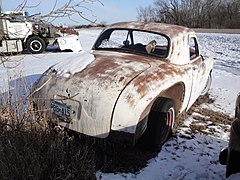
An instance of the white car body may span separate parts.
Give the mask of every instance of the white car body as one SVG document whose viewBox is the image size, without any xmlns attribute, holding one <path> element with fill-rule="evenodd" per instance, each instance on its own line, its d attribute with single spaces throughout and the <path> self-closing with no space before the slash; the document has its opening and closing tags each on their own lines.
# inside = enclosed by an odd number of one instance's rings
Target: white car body
<svg viewBox="0 0 240 180">
<path fill-rule="evenodd" d="M 184 111 L 188 110 L 205 88 L 213 67 L 213 60 L 209 57 L 204 58 L 200 55 L 198 42 L 195 32 L 190 29 L 179 26 L 156 23 L 149 23 L 132 22 L 128 23 L 119 23 L 112 25 L 102 32 L 93 47 L 93 51 L 88 52 L 84 52 L 74 58 L 49 68 L 34 86 L 33 91 L 34 102 L 38 110 L 42 110 L 48 114 L 51 120 L 62 126 L 86 135 L 101 138 L 107 138 L 113 133 L 118 134 L 115 139 L 123 139 L 133 144 L 141 137 L 147 128 L 148 117 L 151 112 L 156 101 L 161 97 L 169 99 L 174 102 L 174 109 L 177 115 Z M 118 48 L 119 46 L 109 41 L 104 48 L 101 48 L 102 44 L 114 30 L 141 33 L 148 33 L 151 35 L 165 39 L 168 47 L 156 46 L 155 52 L 166 51 L 165 55 L 150 54 L 129 49 Z M 119 44 L 123 42 L 120 37 L 114 36 Z M 193 38 L 195 47 L 191 47 L 190 42 Z M 192 55 L 192 48 L 195 50 Z"/>
<path fill-rule="evenodd" d="M 81 43 L 78 36 L 76 35 L 67 35 L 65 36 L 64 36 L 56 38 L 58 44 L 61 51 L 70 50 L 74 52 L 79 52 L 83 50 L 81 44 Z"/>
</svg>

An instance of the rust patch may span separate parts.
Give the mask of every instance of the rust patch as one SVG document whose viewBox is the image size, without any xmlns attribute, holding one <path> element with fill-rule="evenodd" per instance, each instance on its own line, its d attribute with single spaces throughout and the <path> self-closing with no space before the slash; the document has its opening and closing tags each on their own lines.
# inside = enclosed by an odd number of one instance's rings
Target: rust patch
<svg viewBox="0 0 240 180">
<path fill-rule="evenodd" d="M 162 64 L 157 67 L 162 70 L 163 73 L 164 71 L 164 75 L 169 75 L 171 76 L 184 74 L 186 70 L 182 67 L 180 68 L 177 66 L 175 66 L 171 64 Z"/>
<path fill-rule="evenodd" d="M 121 83 L 123 87 L 124 86 L 136 76 L 144 70 L 150 67 L 149 63 L 154 60 L 154 58 L 144 57 L 139 55 L 135 55 L 116 52 L 100 51 L 94 53 L 95 59 L 92 63 L 88 65 L 85 69 L 80 72 L 76 73 L 75 76 L 86 80 L 94 80 L 97 78 L 102 81 L 106 82 L 110 84 L 117 83 Z"/>
<path fill-rule="evenodd" d="M 81 72 L 76 73 L 76 76 L 83 77 L 87 76 L 88 77 L 92 77 L 96 78 L 97 74 L 106 74 L 106 71 L 109 70 L 108 75 L 110 76 L 106 77 L 110 79 L 114 73 L 114 69 L 115 69 L 119 66 L 116 62 L 111 59 L 107 57 L 99 57 L 97 56 L 95 61 L 94 61 L 90 64 Z"/>
<path fill-rule="evenodd" d="M 124 77 L 121 77 L 119 80 L 119 82 L 123 81 L 124 79 Z"/>
<path fill-rule="evenodd" d="M 146 22 L 123 22 L 119 23 L 116 23 L 109 26 L 108 28 L 124 28 L 139 29 L 144 30 L 157 32 L 163 34 L 165 34 L 171 38 L 180 36 L 185 36 L 190 33 L 192 34 L 196 33 L 191 29 L 186 27 L 175 25 L 166 24 L 162 23 Z"/>
<path fill-rule="evenodd" d="M 133 97 L 129 94 L 127 97 L 127 101 L 130 106 L 133 106 L 135 102 Z"/>
<path fill-rule="evenodd" d="M 179 112 L 183 102 L 185 90 L 184 88 L 185 88 L 183 84 L 179 83 L 176 84 L 166 90 L 162 92 L 161 93 L 159 96 L 164 97 L 171 99 L 173 99 L 175 104 L 175 109 L 178 114 Z"/>
<path fill-rule="evenodd" d="M 136 90 L 140 97 L 140 99 L 142 98 L 151 91 L 152 91 L 151 86 L 155 84 L 159 84 L 159 82 L 167 78 L 169 78 L 177 76 L 183 76 L 189 69 L 189 67 L 183 67 L 183 66 L 180 68 L 174 65 L 167 63 L 162 62 L 162 63 L 157 66 L 153 67 L 140 75 L 132 82 Z M 173 94 L 176 94 L 176 91 L 178 91 L 180 86 L 179 87 L 177 86 L 179 88 L 176 88 L 172 89 L 172 90 L 168 96 L 179 100 L 179 103 L 177 104 L 178 108 L 179 109 L 182 99 L 175 98 Z M 130 105 L 135 105 L 131 103 L 133 102 L 129 100 L 128 100 Z M 149 87 L 148 84 L 151 84 Z M 183 96 L 179 97 L 182 98 L 182 97 Z M 172 96 L 171 94 L 172 91 Z"/>
<path fill-rule="evenodd" d="M 61 33 L 71 35 L 79 35 L 79 33 L 75 30 L 72 28 L 60 27 L 56 27 Z"/>
<path fill-rule="evenodd" d="M 169 52 L 170 54 L 168 55 L 172 55 L 174 51 L 175 46 L 174 43 L 171 43 L 171 51 Z"/>
<path fill-rule="evenodd" d="M 200 72 L 203 72 L 202 73 L 203 76 L 206 70 L 206 64 L 204 63 L 203 62 L 201 58 L 202 57 L 198 57 L 197 59 L 192 62 L 192 64 L 198 67 Z M 201 68 L 201 71 L 200 70 Z"/>
</svg>

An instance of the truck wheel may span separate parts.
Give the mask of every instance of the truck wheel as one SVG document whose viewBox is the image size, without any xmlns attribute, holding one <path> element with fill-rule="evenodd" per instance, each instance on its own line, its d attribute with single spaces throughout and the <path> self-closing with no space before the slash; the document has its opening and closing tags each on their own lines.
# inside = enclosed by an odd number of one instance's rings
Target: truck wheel
<svg viewBox="0 0 240 180">
<path fill-rule="evenodd" d="M 210 88 L 212 80 L 212 77 L 210 73 L 208 76 L 207 82 L 204 88 L 201 93 L 201 96 L 203 96 L 207 94 Z"/>
<path fill-rule="evenodd" d="M 159 98 L 154 104 L 151 111 L 150 112 L 148 120 L 147 128 L 142 137 L 140 141 L 142 140 L 145 147 L 148 149 L 155 151 L 160 151 L 162 146 L 164 142 L 166 142 L 169 137 L 172 133 L 172 129 L 174 124 L 175 118 L 175 113 L 174 104 L 172 100 L 165 98 Z"/>
<path fill-rule="evenodd" d="M 33 54 L 41 53 L 46 49 L 46 45 L 45 41 L 41 38 L 37 36 L 32 36 L 34 37 L 30 37 L 27 41 L 27 50 L 31 52 Z"/>
</svg>

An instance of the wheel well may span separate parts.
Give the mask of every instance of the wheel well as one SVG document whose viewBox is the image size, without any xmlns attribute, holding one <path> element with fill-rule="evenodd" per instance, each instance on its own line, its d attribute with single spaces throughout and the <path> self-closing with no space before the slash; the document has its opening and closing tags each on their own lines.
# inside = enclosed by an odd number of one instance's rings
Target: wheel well
<svg viewBox="0 0 240 180">
<path fill-rule="evenodd" d="M 139 144 L 144 146 L 145 147 L 150 150 L 157 151 L 161 149 L 162 144 L 166 142 L 168 138 L 172 135 L 172 130 L 175 118 L 174 102 L 171 99 L 163 97 L 158 97 L 153 104 L 149 114 L 149 116 L 146 122 L 146 128 L 139 140 Z"/>
<path fill-rule="evenodd" d="M 178 83 L 176 84 L 171 87 L 167 89 L 162 92 L 161 93 L 159 96 L 160 97 L 171 99 L 174 103 L 175 107 L 176 115 L 178 114 L 182 106 L 185 93 L 185 87 L 183 83 Z"/>
<path fill-rule="evenodd" d="M 138 123 L 137 128 L 135 134 L 135 142 L 139 139 L 146 129 L 147 129 L 148 117 L 151 111 L 160 100 L 162 98 L 167 98 L 172 100 L 174 104 L 175 111 L 177 116 L 182 106 L 185 93 L 185 87 L 183 83 L 178 83 L 174 85 L 160 93 L 158 97 L 152 102 L 147 106 L 143 112 L 140 117 L 140 121 Z"/>
<path fill-rule="evenodd" d="M 27 43 L 29 39 L 30 38 L 36 35 L 33 34 L 31 35 L 29 35 L 23 42 L 23 47 L 26 48 L 27 48 Z"/>
</svg>

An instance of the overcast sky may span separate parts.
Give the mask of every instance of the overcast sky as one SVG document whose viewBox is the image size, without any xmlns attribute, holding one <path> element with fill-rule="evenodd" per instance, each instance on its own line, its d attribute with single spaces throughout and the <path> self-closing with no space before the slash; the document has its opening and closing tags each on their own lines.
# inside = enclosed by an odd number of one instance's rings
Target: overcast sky
<svg viewBox="0 0 240 180">
<path fill-rule="evenodd" d="M 97 22 L 104 22 L 108 24 L 115 22 L 122 21 L 132 21 L 137 20 L 137 13 L 136 9 L 140 7 L 140 6 L 145 7 L 149 5 L 152 5 L 154 0 L 100 0 L 100 2 L 96 1 L 93 3 L 85 3 L 81 4 L 85 7 L 81 9 L 88 18 L 92 20 L 97 20 Z M 27 6 L 37 6 L 33 8 L 26 8 L 26 12 L 27 10 L 31 14 L 39 13 L 44 14 L 51 11 L 54 5 L 55 0 L 27 0 Z M 23 0 L 2 0 L 3 6 L 3 11 L 14 10 L 17 6 L 23 2 Z M 60 23 L 70 25 L 76 23 L 67 19 L 62 19 L 61 20 L 57 20 L 54 24 Z M 82 24 L 88 24 L 90 23 L 78 17 L 74 17 L 74 21 L 75 20 Z M 66 3 L 69 0 L 58 0 L 58 7 Z M 76 2 L 78 0 L 72 0 Z"/>
</svg>

